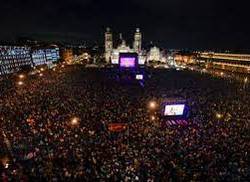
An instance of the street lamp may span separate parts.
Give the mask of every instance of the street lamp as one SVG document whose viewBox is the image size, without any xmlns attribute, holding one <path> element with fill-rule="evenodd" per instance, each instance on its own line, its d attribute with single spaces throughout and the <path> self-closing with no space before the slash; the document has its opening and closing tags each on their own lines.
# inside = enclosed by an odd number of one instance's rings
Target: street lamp
<svg viewBox="0 0 250 182">
<path fill-rule="evenodd" d="M 151 116 L 151 120 L 153 121 L 157 118 L 155 116 Z"/>
<path fill-rule="evenodd" d="M 216 118 L 218 119 L 220 119 L 224 116 L 222 114 L 218 113 L 216 113 Z"/>
<path fill-rule="evenodd" d="M 157 103 L 154 101 L 150 101 L 149 103 L 149 107 L 152 111 L 153 110 L 157 107 Z"/>
<path fill-rule="evenodd" d="M 19 77 L 21 79 L 23 79 L 25 76 L 22 74 L 20 74 Z"/>
<path fill-rule="evenodd" d="M 17 82 L 17 84 L 21 86 L 21 85 L 25 84 L 21 81 Z"/>
<path fill-rule="evenodd" d="M 79 124 L 79 118 L 75 117 L 73 119 L 72 117 L 71 124 L 73 126 L 75 126 Z"/>
</svg>

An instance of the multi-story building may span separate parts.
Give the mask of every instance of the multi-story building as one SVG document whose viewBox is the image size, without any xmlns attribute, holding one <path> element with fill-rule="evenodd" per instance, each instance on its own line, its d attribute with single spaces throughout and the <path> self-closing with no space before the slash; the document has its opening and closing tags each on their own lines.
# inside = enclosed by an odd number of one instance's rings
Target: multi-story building
<svg viewBox="0 0 250 182">
<path fill-rule="evenodd" d="M 55 46 L 48 48 L 41 48 L 32 50 L 32 54 L 31 52 L 32 58 L 33 66 L 48 65 L 50 65 L 57 61 L 60 58 L 59 53 L 59 48 Z"/>
<path fill-rule="evenodd" d="M 41 49 L 37 49 L 39 50 L 34 50 L 32 53 L 32 61 L 35 67 L 36 66 L 45 65 L 47 61 L 46 60 L 46 55 L 45 50 Z"/>
<path fill-rule="evenodd" d="M 47 48 L 45 49 L 46 59 L 46 64 L 48 65 L 52 64 L 56 62 L 60 59 L 59 49 L 58 47 L 54 47 L 52 48 Z"/>
<path fill-rule="evenodd" d="M 250 73 L 250 55 L 248 54 L 238 54 L 224 53 L 204 52 L 199 52 L 198 55 L 197 62 L 201 64 L 205 64 L 207 68 L 223 69 L 225 70 L 239 72 L 246 73 Z"/>
<path fill-rule="evenodd" d="M 0 75 L 12 73 L 19 71 L 22 67 L 27 66 L 32 67 L 33 65 L 31 57 L 31 50 L 29 47 L 19 46 L 0 46 Z"/>
<path fill-rule="evenodd" d="M 60 58 L 59 53 L 59 47 L 39 48 L 32 49 L 31 47 L 21 46 L 0 46 L 0 73 L 1 75 L 6 74 L 17 72 L 23 69 L 28 67 L 30 68 L 35 67 L 41 65 L 50 65 L 57 61 Z"/>
</svg>

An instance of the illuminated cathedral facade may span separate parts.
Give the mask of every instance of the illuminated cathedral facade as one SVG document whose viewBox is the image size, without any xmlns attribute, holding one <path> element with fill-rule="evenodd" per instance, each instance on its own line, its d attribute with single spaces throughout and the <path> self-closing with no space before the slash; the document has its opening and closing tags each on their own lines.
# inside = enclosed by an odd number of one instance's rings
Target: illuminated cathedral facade
<svg viewBox="0 0 250 182">
<path fill-rule="evenodd" d="M 143 53 L 142 48 L 142 35 L 139 28 L 137 28 L 135 33 L 134 36 L 134 40 L 132 49 L 131 47 L 127 45 L 125 40 L 123 40 L 122 36 L 120 36 L 121 42 L 115 49 L 113 46 L 113 36 L 111 31 L 108 27 L 105 33 L 105 59 L 107 63 L 118 64 L 119 60 L 119 54 L 122 53 L 137 53 L 139 58 L 139 64 L 144 64 L 146 59 L 146 58 Z"/>
</svg>

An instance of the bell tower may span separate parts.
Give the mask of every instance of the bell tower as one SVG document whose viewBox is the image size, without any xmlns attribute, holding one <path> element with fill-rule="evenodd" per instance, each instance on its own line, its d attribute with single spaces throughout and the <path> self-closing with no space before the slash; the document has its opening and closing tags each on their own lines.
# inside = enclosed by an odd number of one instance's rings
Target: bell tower
<svg viewBox="0 0 250 182">
<path fill-rule="evenodd" d="M 135 52 L 139 54 L 141 52 L 142 40 L 142 35 L 139 28 L 137 28 L 135 33 L 134 36 L 134 48 Z"/>
<path fill-rule="evenodd" d="M 113 49 L 113 41 L 112 34 L 110 28 L 107 28 L 105 34 L 105 58 L 106 62 L 110 62 L 111 58 L 111 56 Z"/>
</svg>

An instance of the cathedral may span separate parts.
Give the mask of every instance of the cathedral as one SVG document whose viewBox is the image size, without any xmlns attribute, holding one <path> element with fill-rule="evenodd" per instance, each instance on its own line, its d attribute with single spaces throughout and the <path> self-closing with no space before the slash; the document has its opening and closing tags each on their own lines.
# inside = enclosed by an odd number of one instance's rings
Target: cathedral
<svg viewBox="0 0 250 182">
<path fill-rule="evenodd" d="M 143 55 L 142 46 L 142 35 L 139 28 L 137 28 L 135 33 L 134 35 L 134 39 L 133 48 L 132 48 L 126 44 L 125 40 L 122 39 L 122 36 L 120 36 L 121 41 L 120 45 L 116 48 L 113 47 L 113 36 L 111 31 L 108 27 L 105 33 L 105 58 L 106 62 L 114 64 L 118 64 L 119 62 L 119 54 L 122 53 L 137 53 L 138 55 L 139 60 L 139 64 L 144 64 L 146 59 L 147 58 Z"/>
</svg>

